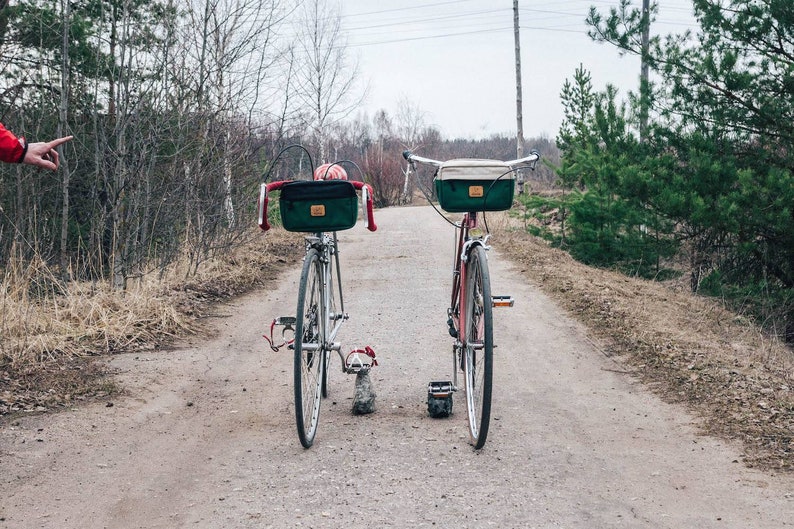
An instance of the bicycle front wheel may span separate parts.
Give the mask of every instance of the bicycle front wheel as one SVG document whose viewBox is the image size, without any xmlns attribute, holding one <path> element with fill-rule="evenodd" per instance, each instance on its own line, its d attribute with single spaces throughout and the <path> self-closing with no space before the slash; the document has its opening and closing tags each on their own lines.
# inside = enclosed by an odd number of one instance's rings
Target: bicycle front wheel
<svg viewBox="0 0 794 529">
<path fill-rule="evenodd" d="M 473 245 L 466 266 L 466 315 L 465 319 L 466 341 L 464 348 L 464 373 L 468 420 L 471 442 L 476 450 L 484 446 L 488 434 L 491 408 L 493 361 L 492 301 L 490 287 L 490 280 L 485 249 L 480 245 Z"/>
<path fill-rule="evenodd" d="M 322 266 L 317 249 L 310 249 L 305 258 L 299 287 L 294 344 L 294 390 L 296 419 L 298 435 L 301 443 L 306 449 L 312 445 L 317 431 L 327 354 L 322 347 L 327 319 L 322 299 Z"/>
</svg>

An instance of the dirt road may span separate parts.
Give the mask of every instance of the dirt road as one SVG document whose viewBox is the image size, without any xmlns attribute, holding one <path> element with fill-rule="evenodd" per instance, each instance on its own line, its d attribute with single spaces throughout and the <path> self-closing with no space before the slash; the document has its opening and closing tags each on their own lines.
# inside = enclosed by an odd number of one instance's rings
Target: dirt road
<svg viewBox="0 0 794 529">
<path fill-rule="evenodd" d="M 444 325 L 453 240 L 450 227 L 428 208 L 378 210 L 379 232 L 372 234 L 359 227 L 340 235 L 347 310 L 351 316 L 340 336 L 345 347 L 372 345 L 381 363 L 372 374 L 378 395 L 376 413 L 366 416 L 351 415 L 354 377 L 335 369 L 314 447 L 304 451 L 296 437 L 292 406 L 292 359 L 289 352 L 271 353 L 261 336 L 272 317 L 294 313 L 299 266 L 285 275 L 277 288 L 251 295 L 219 308 L 218 317 L 206 321 L 218 330 L 216 339 L 190 341 L 171 351 L 120 355 L 111 361 L 126 395 L 58 414 L 27 417 L 5 426 L 0 434 L 0 528 L 283 528 L 446 527 L 555 528 L 780 528 L 794 525 L 794 479 L 747 469 L 740 462 L 740 447 L 699 435 L 683 409 L 663 403 L 627 375 L 620 364 L 603 356 L 577 325 L 534 288 L 522 283 L 498 248 L 489 254 L 493 291 L 515 296 L 516 307 L 495 312 L 496 368 L 492 426 L 486 448 L 476 453 L 468 444 L 461 396 L 456 399 L 454 416 L 435 420 L 426 416 L 426 383 L 451 376 L 451 344 Z"/>
</svg>

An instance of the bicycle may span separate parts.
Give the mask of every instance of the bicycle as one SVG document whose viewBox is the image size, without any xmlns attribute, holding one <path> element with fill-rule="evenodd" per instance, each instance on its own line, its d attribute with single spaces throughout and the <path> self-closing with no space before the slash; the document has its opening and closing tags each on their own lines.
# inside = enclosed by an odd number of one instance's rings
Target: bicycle
<svg viewBox="0 0 794 529">
<path fill-rule="evenodd" d="M 493 307 L 513 307 L 514 301 L 510 295 L 492 295 L 486 252 L 490 249 L 486 221 L 484 231 L 480 230 L 478 212 L 510 210 L 513 201 L 516 171 L 524 167 L 533 169 L 540 157 L 536 150 L 524 158 L 508 161 L 472 159 L 460 159 L 441 161 L 420 157 L 406 150 L 402 155 L 409 163 L 409 172 L 418 163 L 434 167 L 435 190 L 441 209 L 449 213 L 464 213 L 459 222 L 448 221 L 456 228 L 456 245 L 450 306 L 447 311 L 449 333 L 455 340 L 453 346 L 453 380 L 431 382 L 428 387 L 428 411 L 432 416 L 443 417 L 452 413 L 452 393 L 458 390 L 458 369 L 463 373 L 470 443 L 477 449 L 483 448 L 487 438 L 490 424 L 493 375 Z"/>
<path fill-rule="evenodd" d="M 352 228 L 356 223 L 358 215 L 358 190 L 362 192 L 365 227 L 372 232 L 377 230 L 374 220 L 371 187 L 363 182 L 347 180 L 347 174 L 341 164 L 346 163 L 358 168 L 353 162 L 343 161 L 322 165 L 316 169 L 308 158 L 314 180 L 283 180 L 267 183 L 270 174 L 280 157 L 290 148 L 299 148 L 308 154 L 302 146 L 290 146 L 281 151 L 275 159 L 260 188 L 258 208 L 258 225 L 265 232 L 271 227 L 268 221 L 268 204 L 271 191 L 280 191 L 279 203 L 283 226 L 289 231 L 307 233 L 295 316 L 280 317 L 273 320 L 270 329 L 270 338 L 265 337 L 275 352 L 285 345 L 294 350 L 294 394 L 296 422 L 299 440 L 305 449 L 311 447 L 317 432 L 322 398 L 327 397 L 327 376 L 332 352 L 339 353 L 343 372 L 350 374 L 368 370 L 376 365 L 375 354 L 370 347 L 355 349 L 345 356 L 336 337 L 344 321 L 350 318 L 344 309 L 337 237 L 336 232 Z M 276 326 L 282 326 L 282 342 L 276 345 L 272 332 Z"/>
</svg>

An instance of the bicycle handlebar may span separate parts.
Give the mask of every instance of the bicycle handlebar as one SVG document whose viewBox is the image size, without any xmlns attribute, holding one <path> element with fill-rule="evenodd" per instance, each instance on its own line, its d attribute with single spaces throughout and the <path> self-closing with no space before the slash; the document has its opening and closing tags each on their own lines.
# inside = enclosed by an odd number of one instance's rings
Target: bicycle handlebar
<svg viewBox="0 0 794 529">
<path fill-rule="evenodd" d="M 408 162 L 413 164 L 415 162 L 424 164 L 428 165 L 432 165 L 436 167 L 440 167 L 443 162 L 427 158 L 420 157 L 413 154 L 411 151 L 407 150 L 403 152 L 403 156 Z"/>
<path fill-rule="evenodd" d="M 268 192 L 278 190 L 291 181 L 276 181 L 278 182 L 264 183 L 260 184 L 260 193 L 258 203 L 258 225 L 264 232 L 271 228 L 267 218 L 267 206 L 269 199 Z M 365 221 L 365 226 L 368 230 L 373 232 L 377 230 L 377 226 L 374 219 L 373 194 L 372 187 L 368 184 L 358 181 L 348 181 L 358 190 L 362 190 L 366 212 Z"/>
<path fill-rule="evenodd" d="M 536 150 L 533 149 L 528 156 L 518 159 L 513 160 L 505 161 L 506 164 L 512 167 L 522 165 L 533 164 L 540 160 L 540 153 Z"/>
<path fill-rule="evenodd" d="M 444 162 L 418 156 L 414 154 L 411 151 L 407 150 L 403 152 L 403 156 L 408 162 L 413 164 L 415 162 L 436 167 L 440 167 Z M 533 164 L 540 159 L 540 153 L 536 150 L 531 150 L 529 156 L 522 158 L 503 162 L 512 168 L 516 168 L 516 166 Z"/>
</svg>

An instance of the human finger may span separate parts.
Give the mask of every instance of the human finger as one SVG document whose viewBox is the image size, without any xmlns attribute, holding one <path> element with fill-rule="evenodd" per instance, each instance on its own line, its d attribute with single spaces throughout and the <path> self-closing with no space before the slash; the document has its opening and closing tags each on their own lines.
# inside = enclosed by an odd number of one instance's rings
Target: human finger
<svg viewBox="0 0 794 529">
<path fill-rule="evenodd" d="M 54 167 L 56 170 L 59 165 L 59 155 L 56 149 L 51 149 L 46 159 L 50 161 L 56 167 Z"/>
<path fill-rule="evenodd" d="M 55 170 L 58 168 L 57 164 L 50 160 L 46 157 L 43 156 L 35 160 L 34 165 L 44 169 Z"/>
<path fill-rule="evenodd" d="M 72 140 L 74 138 L 71 134 L 70 136 L 63 137 L 53 140 L 48 143 L 48 145 L 50 149 L 54 149 L 63 144 L 67 142 Z"/>
</svg>

